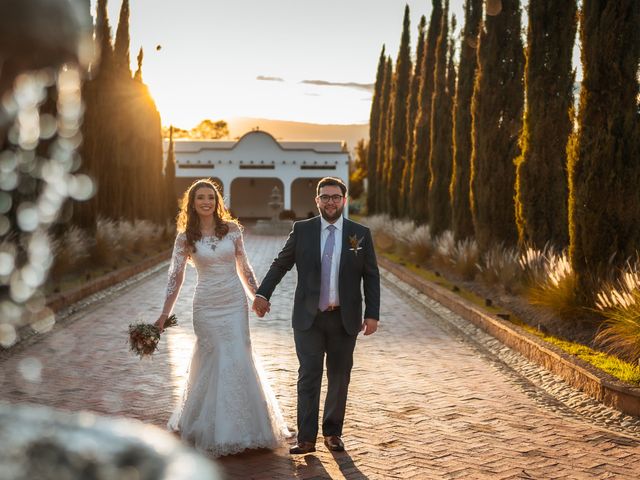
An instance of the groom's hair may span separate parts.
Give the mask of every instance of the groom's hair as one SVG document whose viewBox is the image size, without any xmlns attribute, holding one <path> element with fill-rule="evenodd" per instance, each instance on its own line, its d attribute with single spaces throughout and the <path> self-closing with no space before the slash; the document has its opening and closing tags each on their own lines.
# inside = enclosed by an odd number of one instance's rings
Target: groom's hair
<svg viewBox="0 0 640 480">
<path fill-rule="evenodd" d="M 347 196 L 347 188 L 344 182 L 340 178 L 334 177 L 324 177 L 318 182 L 316 192 L 317 195 L 320 195 L 320 188 L 327 186 L 337 186 L 341 189 L 343 196 Z"/>
</svg>

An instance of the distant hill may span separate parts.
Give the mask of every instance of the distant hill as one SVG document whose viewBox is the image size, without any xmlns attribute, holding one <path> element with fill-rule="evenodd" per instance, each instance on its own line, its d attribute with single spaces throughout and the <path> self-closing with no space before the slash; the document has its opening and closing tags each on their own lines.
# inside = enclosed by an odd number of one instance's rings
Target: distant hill
<svg viewBox="0 0 640 480">
<path fill-rule="evenodd" d="M 362 139 L 368 140 L 369 124 L 331 125 L 275 120 L 256 118 L 239 117 L 235 118 L 225 119 L 228 124 L 231 139 L 235 139 L 256 128 L 268 132 L 279 140 L 301 141 L 306 140 L 322 140 L 345 141 L 349 150 L 353 151 L 358 141 Z"/>
</svg>

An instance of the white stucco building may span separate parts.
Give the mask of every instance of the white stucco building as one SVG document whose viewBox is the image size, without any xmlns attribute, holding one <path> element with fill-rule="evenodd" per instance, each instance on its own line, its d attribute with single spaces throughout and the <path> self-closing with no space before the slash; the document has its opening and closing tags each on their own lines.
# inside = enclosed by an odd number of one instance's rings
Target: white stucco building
<svg viewBox="0 0 640 480">
<path fill-rule="evenodd" d="M 268 205 L 270 195 L 274 186 L 278 186 L 283 197 L 284 209 L 293 211 L 297 219 L 317 214 L 314 198 L 317 183 L 322 177 L 329 176 L 339 177 L 348 185 L 349 153 L 341 141 L 279 141 L 265 131 L 253 130 L 235 141 L 212 140 L 174 140 L 176 162 L 176 187 L 180 196 L 194 180 L 201 178 L 211 178 L 221 186 L 225 202 L 235 216 L 241 218 L 268 218 L 272 213 Z"/>
</svg>

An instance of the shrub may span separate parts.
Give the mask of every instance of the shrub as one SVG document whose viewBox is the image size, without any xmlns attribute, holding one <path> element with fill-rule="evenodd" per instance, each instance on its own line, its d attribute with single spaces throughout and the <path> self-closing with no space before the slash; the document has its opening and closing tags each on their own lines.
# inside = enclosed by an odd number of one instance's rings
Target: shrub
<svg viewBox="0 0 640 480">
<path fill-rule="evenodd" d="M 434 261 L 437 266 L 445 267 L 451 265 L 451 260 L 455 246 L 455 240 L 451 231 L 445 231 L 433 240 L 434 248 Z"/>
<path fill-rule="evenodd" d="M 415 229 L 415 225 L 412 221 L 404 220 L 393 220 L 389 226 L 390 233 L 394 240 L 394 251 L 399 255 L 403 257 L 408 257 L 410 252 L 410 238 Z"/>
<path fill-rule="evenodd" d="M 135 246 L 138 242 L 139 238 L 139 233 L 135 229 L 133 223 L 127 220 L 121 219 L 115 224 L 117 233 L 118 241 L 119 245 L 121 246 L 123 251 L 128 252 L 134 251 Z"/>
<path fill-rule="evenodd" d="M 131 239 L 131 251 L 137 254 L 142 253 L 150 248 L 157 248 L 157 226 L 148 220 L 135 220 L 133 223 L 133 232 L 134 234 Z"/>
<path fill-rule="evenodd" d="M 545 246 L 544 250 L 540 250 L 529 247 L 525 248 L 519 259 L 519 264 L 522 270 L 524 282 L 529 286 L 535 285 L 543 282 L 547 276 L 549 260 L 548 260 L 553 254 L 549 246 Z"/>
<path fill-rule="evenodd" d="M 527 289 L 527 296 L 531 304 L 543 306 L 549 308 L 564 319 L 575 319 L 577 315 L 584 311 L 576 294 L 576 278 L 566 253 L 560 254 L 548 254 L 546 258 L 545 274 L 540 274 L 540 278 Z"/>
<path fill-rule="evenodd" d="M 408 239 L 409 244 L 410 256 L 416 263 L 421 264 L 425 263 L 432 257 L 435 248 L 431 237 L 430 228 L 428 225 L 421 225 L 414 230 L 410 235 Z"/>
<path fill-rule="evenodd" d="M 393 251 L 395 241 L 391 231 L 390 233 L 390 226 L 392 222 L 389 216 L 385 215 L 376 215 L 367 218 L 367 224 L 371 231 L 374 241 L 377 250 L 382 253 L 388 253 Z"/>
<path fill-rule="evenodd" d="M 479 250 L 476 241 L 473 239 L 467 238 L 467 239 L 457 242 L 452 251 L 450 260 L 453 265 L 454 270 L 465 280 L 473 280 L 478 272 L 478 264 L 480 257 Z"/>
<path fill-rule="evenodd" d="M 373 235 L 377 234 L 380 231 L 384 231 L 388 230 L 388 227 L 391 221 L 390 217 L 386 215 L 375 215 L 373 216 L 367 217 L 367 225 L 370 229 Z"/>
<path fill-rule="evenodd" d="M 635 363 L 640 363 L 640 274 L 638 269 L 640 265 L 637 264 L 633 267 L 626 270 L 617 282 L 606 284 L 602 290 L 597 294 L 596 308 L 606 319 L 596 337 L 596 342 L 622 358 Z"/>
<path fill-rule="evenodd" d="M 60 281 L 63 276 L 76 270 L 81 267 L 90 256 L 90 243 L 84 231 L 75 226 L 72 226 L 66 230 L 62 236 L 52 242 L 52 249 L 54 257 L 50 272 L 52 280 L 56 281 Z"/>
<path fill-rule="evenodd" d="M 498 245 L 493 247 L 486 253 L 482 257 L 481 264 L 478 265 L 478 270 L 481 277 L 485 282 L 491 285 L 500 284 L 509 293 L 516 293 L 521 289 L 522 283 L 522 279 L 521 270 L 518 261 L 518 252 L 512 248 L 507 248 L 502 245 Z"/>
<path fill-rule="evenodd" d="M 97 222 L 96 234 L 91 253 L 92 261 L 98 265 L 113 265 L 122 252 L 122 246 L 120 243 L 120 238 L 118 226 L 115 222 L 109 219 L 99 218 Z"/>
</svg>

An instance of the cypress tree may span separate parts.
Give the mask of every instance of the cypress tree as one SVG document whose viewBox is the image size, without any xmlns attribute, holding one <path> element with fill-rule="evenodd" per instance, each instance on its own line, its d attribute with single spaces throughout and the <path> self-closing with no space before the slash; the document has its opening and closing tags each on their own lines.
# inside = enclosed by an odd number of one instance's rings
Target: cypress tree
<svg viewBox="0 0 640 480">
<path fill-rule="evenodd" d="M 516 219 L 520 244 L 528 244 L 540 249 L 549 243 L 560 249 L 566 247 L 568 243 L 566 148 L 572 125 L 570 110 L 573 105 L 574 74 L 572 70 L 572 53 L 576 30 L 576 0 L 567 0 L 556 5 L 543 0 L 531 0 L 529 4 L 529 19 L 525 77 L 526 106 L 520 143 L 522 153 L 516 161 Z"/>
<path fill-rule="evenodd" d="M 83 98 L 85 105 L 84 121 L 81 128 L 83 140 L 81 151 L 83 161 L 82 170 L 93 178 L 97 192 L 91 200 L 75 205 L 74 221 L 79 225 L 89 230 L 93 229 L 99 216 L 111 217 L 112 208 L 118 208 L 119 204 L 114 191 L 117 185 L 114 151 L 113 119 L 109 116 L 113 99 L 109 98 L 113 76 L 113 54 L 111 44 L 111 30 L 108 17 L 106 0 L 98 0 L 96 7 L 96 18 L 94 30 L 95 44 L 100 54 L 92 66 L 91 79 L 83 85 Z"/>
<path fill-rule="evenodd" d="M 602 280 L 610 268 L 624 265 L 627 258 L 635 254 L 640 247 L 640 136 L 638 68 L 640 57 L 640 2 L 633 0 L 606 1 L 602 0 L 583 0 L 580 26 L 581 52 L 583 71 L 577 132 L 571 139 L 568 147 L 570 260 L 576 275 L 578 297 L 587 302 L 596 292 L 598 280 Z"/>
<path fill-rule="evenodd" d="M 138 82 L 142 83 L 142 64 L 144 56 L 143 48 L 141 47 L 137 56 L 137 69 L 134 75 L 134 80 Z"/>
<path fill-rule="evenodd" d="M 175 173 L 176 173 L 174 144 L 173 135 L 173 126 L 171 126 L 167 156 L 165 164 L 164 174 L 165 188 L 167 203 L 167 217 L 172 218 L 176 216 L 178 211 L 178 205 L 177 194 L 175 188 Z"/>
<path fill-rule="evenodd" d="M 450 225 L 450 216 L 449 186 L 451 181 L 452 159 L 452 93 L 448 84 L 451 81 L 455 82 L 455 70 L 447 65 L 447 48 L 449 41 L 448 18 L 449 0 L 445 0 L 441 24 L 441 29 L 436 48 L 436 58 L 435 81 L 431 112 L 431 149 L 429 158 L 430 180 L 428 194 L 429 221 L 432 235 L 437 236 L 444 232 Z M 452 42 L 449 56 L 453 57 L 453 44 Z M 455 27 L 455 18 L 452 25 L 452 31 Z"/>
<path fill-rule="evenodd" d="M 519 0 L 502 0 L 502 11 L 498 16 L 486 16 L 484 27 L 480 32 L 478 50 L 478 69 L 472 102 L 472 133 L 473 143 L 471 167 L 471 203 L 476 239 L 482 252 L 494 245 L 499 243 L 516 244 L 517 236 L 514 199 L 515 175 L 514 159 L 519 155 L 518 138 L 522 122 L 523 96 L 523 77 L 524 57 L 520 29 L 521 22 Z"/>
<path fill-rule="evenodd" d="M 124 74 L 129 78 L 131 78 L 130 60 L 130 45 L 129 22 L 130 11 L 129 6 L 129 0 L 123 0 L 121 7 L 118 26 L 116 34 L 114 49 L 114 60 L 115 66 L 118 72 Z"/>
<path fill-rule="evenodd" d="M 377 190 L 376 197 L 376 212 L 381 213 L 386 212 L 386 188 L 383 175 L 385 163 L 387 156 L 389 140 L 389 130 L 388 126 L 389 122 L 390 114 L 389 110 L 393 78 L 393 66 L 391 58 L 387 57 L 385 69 L 385 74 L 383 82 L 381 105 L 378 133 L 378 145 L 376 179 Z"/>
<path fill-rule="evenodd" d="M 453 169 L 450 190 L 452 215 L 451 224 L 455 239 L 459 241 L 473 236 L 474 232 L 469 195 L 471 148 L 471 101 L 477 66 L 476 53 L 478 34 L 482 16 L 482 0 L 466 0 L 465 7 L 465 21 L 460 48 L 460 56 L 457 79 L 457 86 L 454 104 L 453 125 Z"/>
<path fill-rule="evenodd" d="M 414 148 L 412 154 L 410 198 L 411 198 L 411 217 L 419 223 L 426 223 L 428 215 L 427 204 L 429 179 L 430 127 L 432 93 L 433 95 L 435 64 L 435 49 L 440 32 L 442 12 L 442 0 L 432 0 L 432 9 L 421 67 L 421 73 L 417 119 L 415 129 Z"/>
<path fill-rule="evenodd" d="M 410 213 L 411 168 L 414 144 L 415 130 L 415 124 L 418 111 L 418 98 L 421 76 L 421 65 L 424 54 L 425 40 L 426 17 L 423 14 L 418 27 L 418 41 L 416 53 L 416 60 L 413 74 L 411 77 L 409 97 L 407 101 L 407 145 L 405 149 L 405 154 L 406 158 L 402 174 L 402 180 L 401 191 L 399 196 L 400 204 L 400 216 L 408 216 Z"/>
<path fill-rule="evenodd" d="M 378 137 L 380 121 L 382 97 L 382 91 L 385 73 L 386 60 L 385 51 L 385 46 L 383 45 L 380 55 L 377 70 L 369 122 L 369 145 L 367 159 L 368 166 L 367 181 L 367 211 L 369 215 L 376 213 L 377 176 L 378 148 L 379 137 Z"/>
<path fill-rule="evenodd" d="M 163 175 L 163 162 L 160 117 L 146 86 L 141 81 L 141 66 L 142 56 L 140 55 L 136 82 L 127 75 L 114 74 L 115 64 L 112 57 L 102 55 L 101 60 L 109 59 L 106 67 L 101 62 L 97 75 L 85 84 L 85 120 L 82 126 L 83 139 L 82 152 L 83 162 L 81 168 L 94 179 L 98 193 L 90 200 L 78 205 L 74 219 L 78 224 L 93 229 L 99 217 L 114 219 L 147 219 L 157 222 L 164 222 L 168 209 L 159 206 L 166 205 L 166 191 Z M 106 2 L 102 1 L 98 5 L 96 20 L 96 38 L 105 45 L 102 50 L 111 45 L 110 32 L 106 15 Z M 120 25 L 119 32 L 129 30 Z"/>
<path fill-rule="evenodd" d="M 387 166 L 384 173 L 386 182 L 388 210 L 391 216 L 396 217 L 400 216 L 400 208 L 399 203 L 402 175 L 406 161 L 407 131 L 407 102 L 409 94 L 411 68 L 410 47 L 410 8 L 406 4 L 404 13 L 403 28 L 399 50 L 396 63 L 393 102 L 391 106 L 390 141 Z"/>
<path fill-rule="evenodd" d="M 103 77 L 112 71 L 113 58 L 113 50 L 111 42 L 111 28 L 109 22 L 107 8 L 107 0 L 98 0 L 97 5 L 95 32 L 95 41 L 99 50 L 99 64 L 97 77 L 101 76 Z"/>
</svg>

